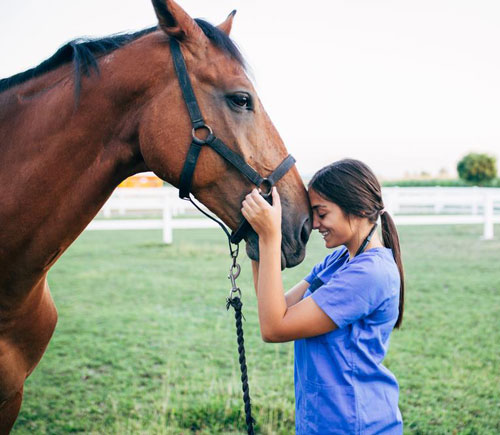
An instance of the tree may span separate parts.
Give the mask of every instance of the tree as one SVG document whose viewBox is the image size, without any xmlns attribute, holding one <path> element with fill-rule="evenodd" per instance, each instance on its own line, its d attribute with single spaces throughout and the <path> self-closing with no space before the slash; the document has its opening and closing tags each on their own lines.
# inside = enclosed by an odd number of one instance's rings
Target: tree
<svg viewBox="0 0 500 435">
<path fill-rule="evenodd" d="M 486 184 L 497 177 L 496 158 L 487 154 L 469 153 L 460 160 L 457 166 L 457 171 L 460 178 L 470 183 L 482 185 Z"/>
</svg>

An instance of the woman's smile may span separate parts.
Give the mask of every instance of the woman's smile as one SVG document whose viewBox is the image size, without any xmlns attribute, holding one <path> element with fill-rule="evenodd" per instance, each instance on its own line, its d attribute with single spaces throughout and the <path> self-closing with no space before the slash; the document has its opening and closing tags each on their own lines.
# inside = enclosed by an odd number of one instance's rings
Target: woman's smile
<svg viewBox="0 0 500 435">
<path fill-rule="evenodd" d="M 319 231 L 323 238 L 323 239 L 327 240 L 326 239 L 330 233 L 330 231 L 329 230 L 321 231 L 319 229 Z"/>
</svg>

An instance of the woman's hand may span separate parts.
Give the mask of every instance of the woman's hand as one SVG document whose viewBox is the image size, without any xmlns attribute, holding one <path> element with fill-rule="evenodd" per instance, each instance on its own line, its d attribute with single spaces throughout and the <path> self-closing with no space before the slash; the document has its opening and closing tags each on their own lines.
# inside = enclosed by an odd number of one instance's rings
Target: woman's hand
<svg viewBox="0 0 500 435">
<path fill-rule="evenodd" d="M 272 187 L 272 193 L 273 205 L 270 205 L 260 194 L 258 189 L 254 189 L 251 193 L 246 196 L 242 204 L 242 213 L 245 218 L 251 225 L 262 241 L 278 240 L 281 241 L 281 204 L 279 195 L 277 191 L 276 187 Z"/>
</svg>

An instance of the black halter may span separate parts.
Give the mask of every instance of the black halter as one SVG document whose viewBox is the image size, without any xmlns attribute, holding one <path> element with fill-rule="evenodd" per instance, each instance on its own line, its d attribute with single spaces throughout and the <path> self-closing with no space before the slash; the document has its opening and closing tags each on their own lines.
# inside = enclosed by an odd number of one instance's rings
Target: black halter
<svg viewBox="0 0 500 435">
<path fill-rule="evenodd" d="M 174 38 L 170 38 L 170 45 L 175 69 L 183 96 L 192 124 L 192 141 L 181 173 L 179 185 L 179 197 L 183 199 L 189 199 L 198 209 L 204 213 L 192 200 L 190 195 L 193 175 L 202 146 L 209 146 L 237 169 L 255 185 L 262 188 L 262 196 L 271 202 L 271 189 L 289 170 L 296 160 L 289 154 L 268 177 L 263 177 L 258 173 L 238 154 L 233 151 L 214 135 L 212 129 L 205 123 L 199 107 L 188 75 L 186 65 L 178 41 Z M 226 233 L 231 243 L 238 244 L 246 234 L 250 227 L 249 223 L 244 218 L 238 228 L 230 234 L 223 224 L 218 222 Z M 208 133 L 205 139 L 198 138 L 196 131 L 204 128 Z"/>
</svg>

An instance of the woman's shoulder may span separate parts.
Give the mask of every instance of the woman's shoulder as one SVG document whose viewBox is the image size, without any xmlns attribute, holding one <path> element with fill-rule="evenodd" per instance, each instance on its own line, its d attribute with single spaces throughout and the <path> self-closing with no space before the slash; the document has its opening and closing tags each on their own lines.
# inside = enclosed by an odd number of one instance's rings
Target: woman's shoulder
<svg viewBox="0 0 500 435">
<path fill-rule="evenodd" d="M 376 265 L 380 265 L 384 264 L 388 266 L 393 264 L 396 265 L 393 254 L 392 249 L 382 246 L 378 246 L 365 251 L 353 258 L 350 262 L 352 264 Z"/>
<path fill-rule="evenodd" d="M 327 281 L 332 274 L 341 266 L 343 261 L 345 261 L 347 249 L 344 245 L 330 253 L 320 262 L 316 264 L 308 275 L 304 279 L 311 284 L 316 278 L 321 277 L 321 281 L 323 282 Z"/>
<path fill-rule="evenodd" d="M 339 277 L 363 281 L 370 284 L 371 287 L 393 288 L 399 281 L 399 271 L 395 262 L 391 249 L 382 246 L 367 250 L 352 259 L 332 277 L 334 279 Z"/>
<path fill-rule="evenodd" d="M 348 251 L 346 247 L 342 245 L 342 246 L 336 249 L 325 256 L 322 261 L 315 266 L 317 269 L 323 270 L 328 268 L 339 261 L 344 261 L 346 254 Z"/>
<path fill-rule="evenodd" d="M 330 253 L 324 258 L 324 262 L 327 264 L 331 264 L 336 262 L 337 261 L 342 258 L 343 259 L 348 252 L 348 250 L 346 246 L 343 245 L 341 246 Z"/>
<path fill-rule="evenodd" d="M 335 323 L 341 329 L 359 319 L 369 315 L 381 307 L 385 303 L 391 303 L 396 307 L 400 283 L 394 273 L 398 270 L 389 262 L 388 254 L 392 255 L 392 251 L 374 248 L 355 257 L 343 265 L 325 281 L 324 285 L 320 286 L 311 296 L 317 304 Z"/>
</svg>

